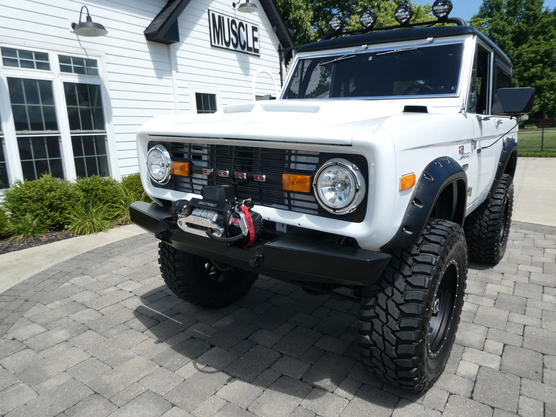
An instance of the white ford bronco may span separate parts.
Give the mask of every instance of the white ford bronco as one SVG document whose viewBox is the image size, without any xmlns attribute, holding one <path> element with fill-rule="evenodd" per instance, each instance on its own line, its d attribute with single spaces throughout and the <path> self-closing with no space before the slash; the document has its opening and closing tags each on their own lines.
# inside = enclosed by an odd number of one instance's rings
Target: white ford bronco
<svg viewBox="0 0 556 417">
<path fill-rule="evenodd" d="M 347 33 L 338 28 L 328 39 L 300 47 L 292 63 L 279 100 L 229 106 L 212 114 L 157 116 L 142 126 L 137 141 L 143 187 L 158 205 L 136 202 L 130 206 L 132 220 L 159 238 L 159 263 L 164 282 L 178 296 L 197 305 L 215 308 L 225 306 L 245 295 L 259 274 L 299 285 L 310 293 L 327 294 L 360 303 L 359 342 L 363 364 L 371 371 L 395 385 L 418 393 L 427 390 L 442 373 L 451 350 L 462 309 L 469 259 L 494 266 L 504 255 L 511 220 L 513 196 L 512 180 L 517 166 L 517 116 L 531 110 L 533 91 L 528 88 L 511 88 L 511 62 L 491 40 L 459 19 L 448 18 L 450 1 L 437 0 L 433 9 L 439 21 L 410 25 L 408 7 L 398 7 L 399 28 L 373 29 L 374 12 L 368 10 L 361 20 L 368 28 Z"/>
</svg>

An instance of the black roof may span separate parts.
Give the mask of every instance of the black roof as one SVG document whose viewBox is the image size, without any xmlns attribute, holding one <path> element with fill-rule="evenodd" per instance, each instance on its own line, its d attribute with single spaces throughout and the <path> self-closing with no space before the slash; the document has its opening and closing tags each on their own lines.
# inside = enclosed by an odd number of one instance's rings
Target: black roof
<svg viewBox="0 0 556 417">
<path fill-rule="evenodd" d="M 483 34 L 471 26 L 445 26 L 443 27 L 418 27 L 404 28 L 381 31 L 379 30 L 366 33 L 335 38 L 304 45 L 299 48 L 299 52 L 308 52 L 350 47 L 355 47 L 367 44 L 371 45 L 385 43 L 395 42 L 407 40 L 420 40 L 432 37 L 434 38 L 473 34 L 479 37 L 488 45 L 498 52 L 509 65 L 511 65 L 510 60 L 501 49 Z"/>
</svg>

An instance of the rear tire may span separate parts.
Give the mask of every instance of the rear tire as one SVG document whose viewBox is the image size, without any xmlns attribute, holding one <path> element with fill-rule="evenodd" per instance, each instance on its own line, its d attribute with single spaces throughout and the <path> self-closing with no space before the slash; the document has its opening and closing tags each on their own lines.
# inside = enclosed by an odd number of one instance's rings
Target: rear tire
<svg viewBox="0 0 556 417">
<path fill-rule="evenodd" d="M 211 308 L 219 308 L 227 306 L 238 300 L 247 293 L 256 279 L 258 274 L 231 267 L 205 258 L 180 251 L 163 242 L 159 242 L 159 263 L 162 276 L 169 289 L 177 296 L 196 305 Z"/>
<path fill-rule="evenodd" d="M 496 191 L 489 199 L 484 202 L 472 213 L 466 218 L 464 229 L 468 247 L 469 256 L 470 260 L 476 261 L 484 264 L 494 265 L 498 264 L 503 257 L 506 249 L 510 230 L 513 207 L 514 191 L 512 178 L 509 174 L 504 174 Z"/>
<path fill-rule="evenodd" d="M 395 385 L 410 391 L 425 392 L 438 379 L 445 367 L 453 344 L 462 309 L 467 273 L 467 256 L 465 239 L 460 226 L 445 220 L 431 220 L 416 243 L 410 248 L 394 250 L 390 263 L 379 281 L 366 287 L 362 292 L 359 325 L 359 341 L 363 362 L 370 371 Z"/>
</svg>

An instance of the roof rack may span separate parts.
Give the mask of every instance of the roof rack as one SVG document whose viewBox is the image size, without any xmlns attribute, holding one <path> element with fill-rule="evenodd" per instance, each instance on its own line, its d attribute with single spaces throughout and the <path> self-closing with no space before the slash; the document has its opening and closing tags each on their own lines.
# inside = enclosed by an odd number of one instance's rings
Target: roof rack
<svg viewBox="0 0 556 417">
<path fill-rule="evenodd" d="M 360 15 L 360 19 L 363 29 L 348 31 L 343 31 L 345 20 L 341 14 L 336 14 L 332 16 L 329 22 L 329 26 L 333 31 L 324 36 L 323 40 L 331 39 L 336 37 L 368 33 L 374 31 L 381 31 L 397 29 L 402 29 L 423 26 L 433 26 L 439 24 L 455 24 L 458 26 L 467 26 L 466 22 L 460 18 L 452 18 L 448 17 L 453 7 L 451 0 L 436 0 L 432 7 L 433 14 L 437 17 L 437 20 L 424 22 L 410 23 L 411 18 L 413 15 L 413 10 L 408 3 L 403 3 L 398 6 L 395 13 L 395 17 L 399 24 L 392 26 L 376 28 L 377 14 L 371 9 L 364 10 Z"/>
</svg>

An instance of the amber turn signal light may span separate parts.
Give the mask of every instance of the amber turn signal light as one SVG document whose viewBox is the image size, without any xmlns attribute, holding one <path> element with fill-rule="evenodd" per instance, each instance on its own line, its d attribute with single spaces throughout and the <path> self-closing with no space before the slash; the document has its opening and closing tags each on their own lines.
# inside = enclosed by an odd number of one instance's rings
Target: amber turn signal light
<svg viewBox="0 0 556 417">
<path fill-rule="evenodd" d="M 172 161 L 170 165 L 171 167 L 171 172 L 173 175 L 182 176 L 188 176 L 190 175 L 189 164 L 184 162 L 178 162 Z"/>
<path fill-rule="evenodd" d="M 309 193 L 311 189 L 311 180 L 310 176 L 291 174 L 282 174 L 282 186 L 284 190 L 291 191 Z"/>
<path fill-rule="evenodd" d="M 416 175 L 412 173 L 402 176 L 400 179 L 400 191 L 403 191 L 411 188 L 415 186 L 416 182 Z"/>
</svg>

